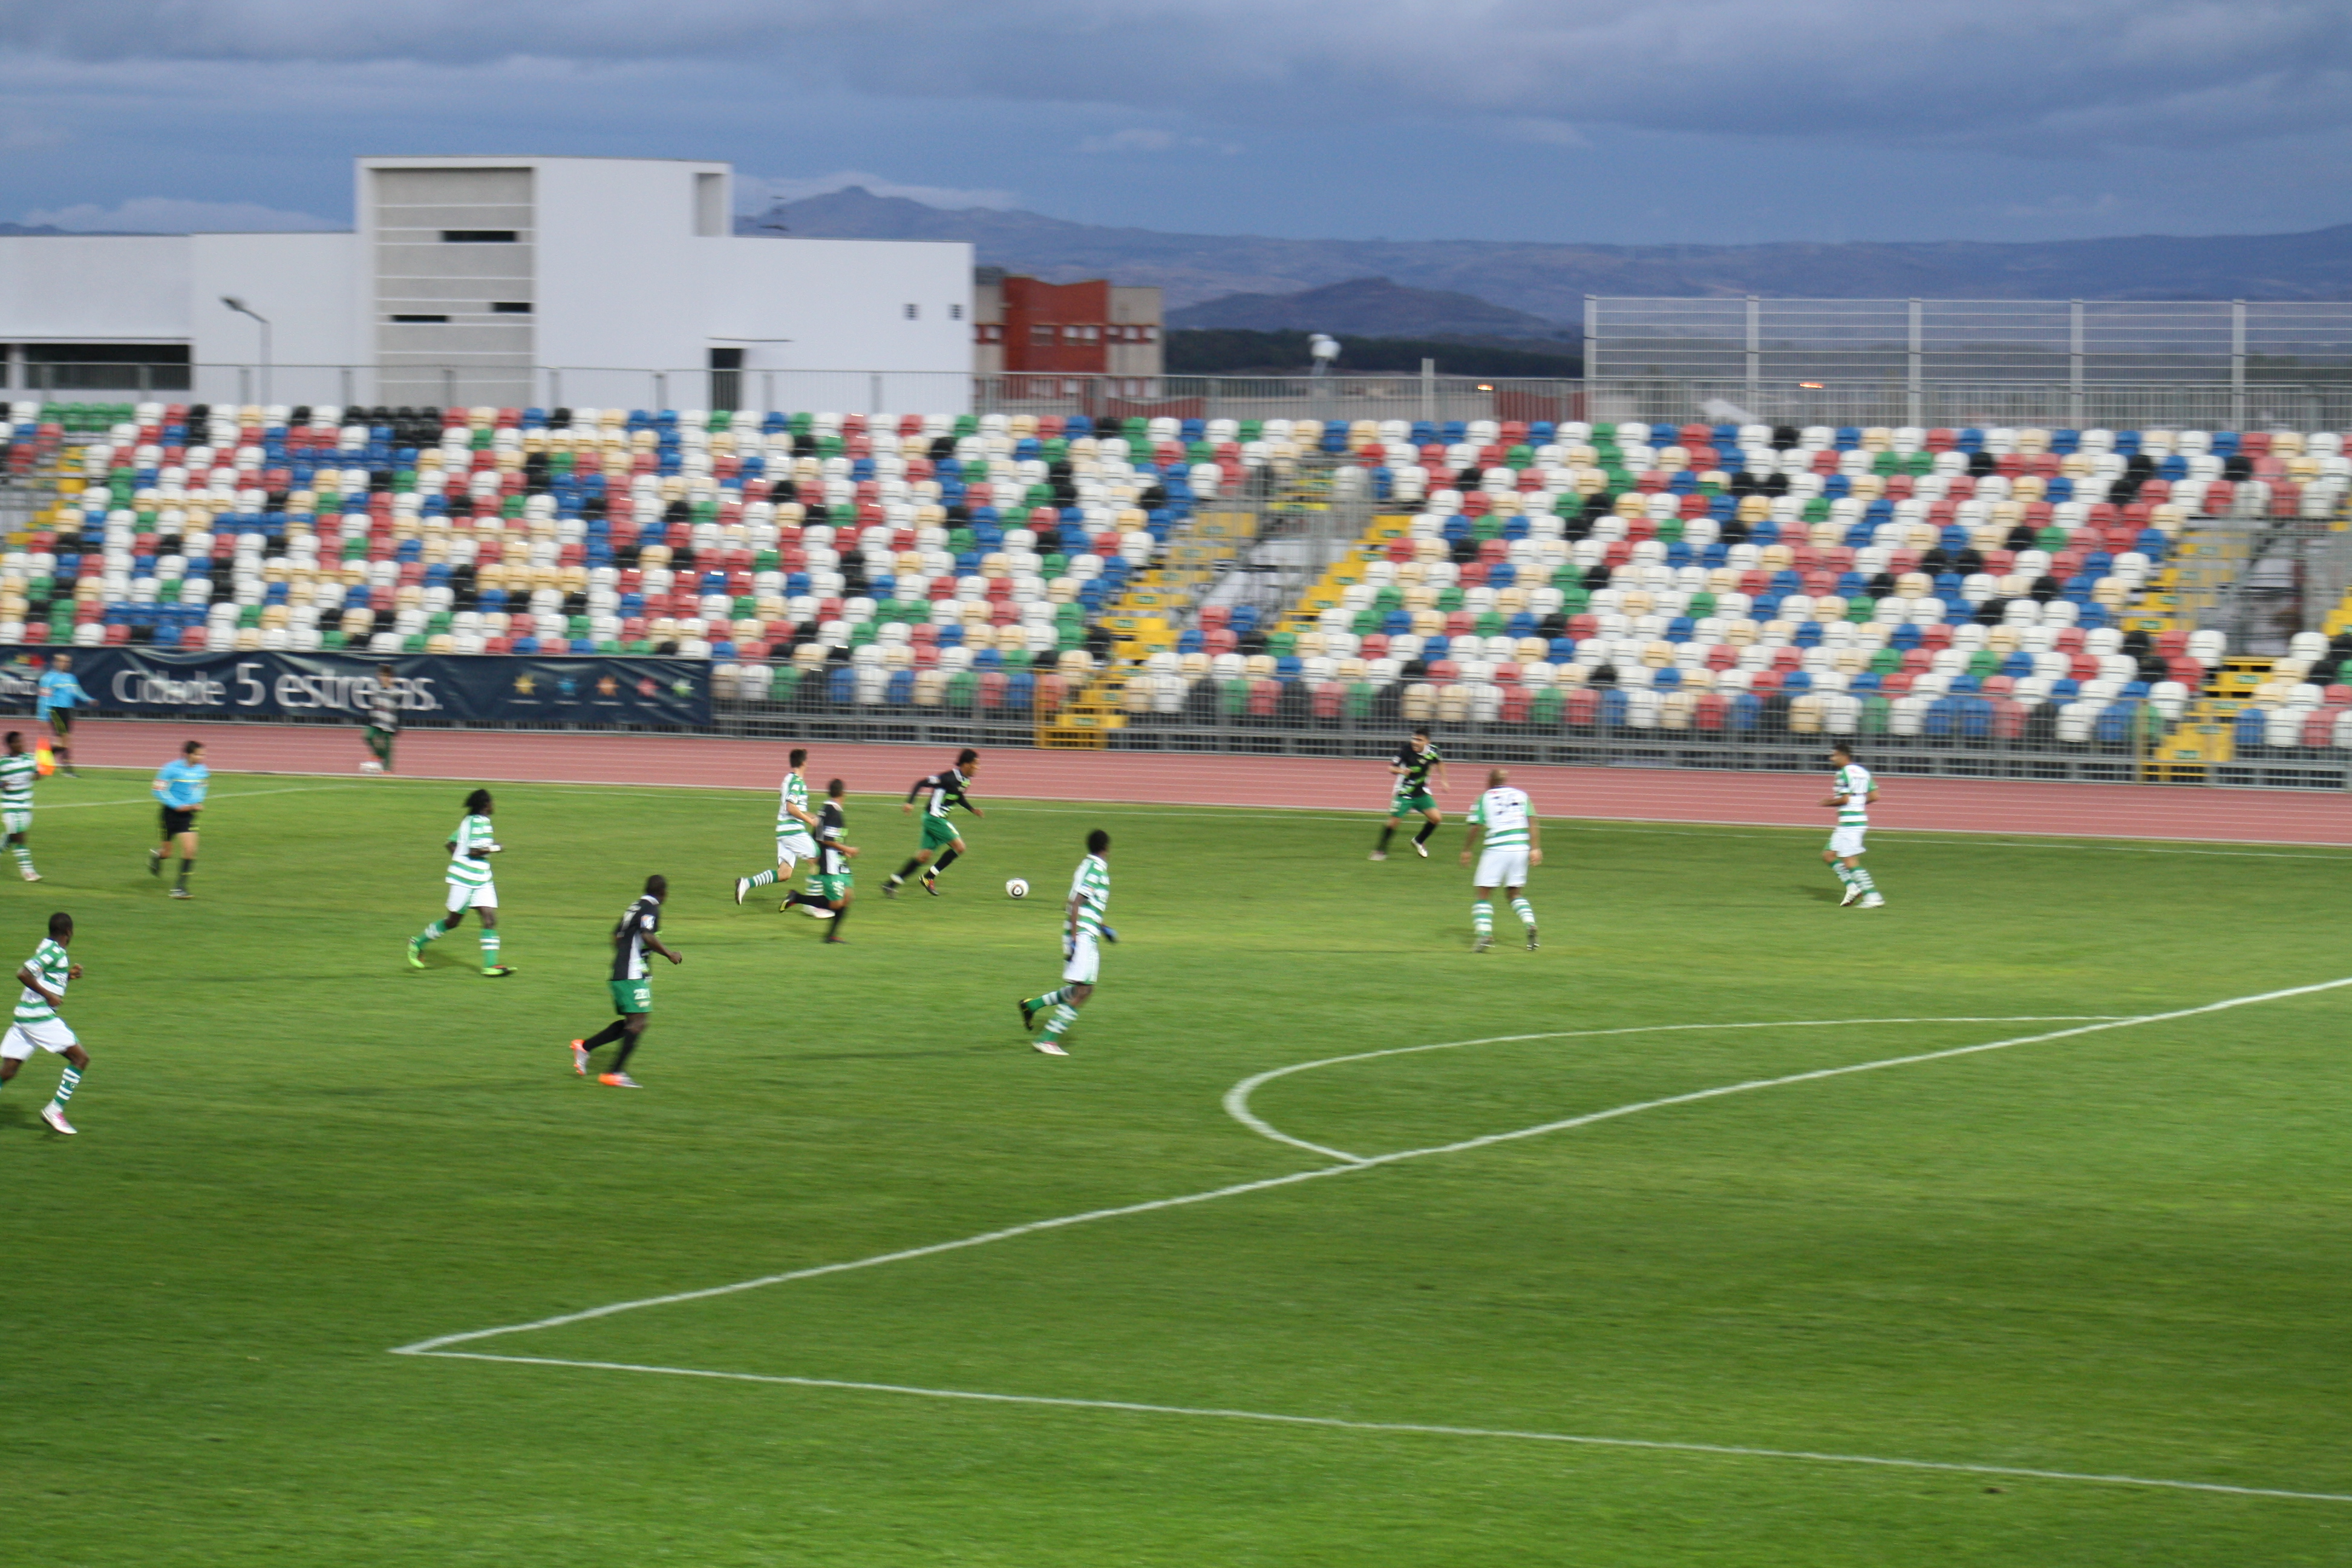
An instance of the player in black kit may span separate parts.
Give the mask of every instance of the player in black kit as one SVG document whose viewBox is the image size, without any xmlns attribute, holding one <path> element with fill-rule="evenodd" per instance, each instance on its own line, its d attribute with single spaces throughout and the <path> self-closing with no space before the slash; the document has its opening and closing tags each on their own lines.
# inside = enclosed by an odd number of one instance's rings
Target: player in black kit
<svg viewBox="0 0 2352 1568">
<path fill-rule="evenodd" d="M 1438 788 L 1447 787 L 1443 756 L 1430 741 L 1426 729 L 1416 729 L 1410 741 L 1401 745 L 1390 766 L 1395 780 L 1392 802 L 1377 847 L 1369 858 L 1384 861 L 1392 835 L 1407 816 L 1418 814 L 1426 819 L 1412 843 L 1416 853 L 1425 859 L 1428 856 L 1427 841 L 1442 823 L 1442 816 L 1428 783 L 1433 769 L 1438 773 Z"/>
</svg>

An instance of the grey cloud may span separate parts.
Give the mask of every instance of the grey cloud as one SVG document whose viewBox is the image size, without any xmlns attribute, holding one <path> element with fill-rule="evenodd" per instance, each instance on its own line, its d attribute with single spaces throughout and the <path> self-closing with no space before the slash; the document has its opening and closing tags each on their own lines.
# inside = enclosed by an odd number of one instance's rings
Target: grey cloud
<svg viewBox="0 0 2352 1568">
<path fill-rule="evenodd" d="M 1661 0 L 1633 7 L 1616 0 L 1378 0 L 1269 8 L 1257 0 L 1136 0 L 1110 14 L 1093 0 L 1002 0 L 982 8 L 937 0 L 379 0 L 364 8 L 301 0 L 125 0 L 96 7 L 0 0 L 0 47 L 62 61 L 387 61 L 541 68 L 569 61 L 621 72 L 688 61 L 818 69 L 866 94 L 1094 104 L 1192 115 L 1233 125 L 1360 114 L 1842 139 L 2078 153 L 2086 145 L 2199 146 L 2337 127 L 2352 122 L 2352 39 L 2340 0 L 1992 0 L 1947 6 L 1869 0 Z"/>
</svg>

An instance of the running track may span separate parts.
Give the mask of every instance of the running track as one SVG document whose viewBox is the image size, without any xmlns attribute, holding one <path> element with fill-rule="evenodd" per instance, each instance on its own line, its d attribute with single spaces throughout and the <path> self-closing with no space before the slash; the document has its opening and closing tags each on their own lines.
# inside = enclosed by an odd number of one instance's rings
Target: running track
<svg viewBox="0 0 2352 1568">
<path fill-rule="evenodd" d="M 2338 794 L 2155 786 L 1895 778 L 1886 782 L 1873 826 L 1896 829 L 2304 844 L 2352 843 L 2352 797 Z M 1387 803 L 1389 775 L 1381 761 L 1002 749 L 982 753 L 980 796 L 1377 811 Z M 395 760 L 407 777 L 773 789 L 793 742 L 697 737 L 428 730 L 403 734 Z M 1545 816 L 1828 827 L 1829 814 L 1818 806 L 1826 776 L 1524 765 L 1511 769 L 1514 784 L 1529 791 Z M 351 774 L 365 754 L 357 730 L 207 723 L 189 731 L 158 721 L 86 721 L 75 732 L 76 761 L 98 766 L 153 767 L 168 758 L 184 735 L 205 740 L 214 767 L 227 772 Z M 946 748 L 827 743 L 814 748 L 816 777 L 843 776 L 858 792 L 890 793 L 952 759 Z M 1456 764 L 1444 805 L 1452 815 L 1467 808 L 1485 770 L 1477 764 Z"/>
</svg>

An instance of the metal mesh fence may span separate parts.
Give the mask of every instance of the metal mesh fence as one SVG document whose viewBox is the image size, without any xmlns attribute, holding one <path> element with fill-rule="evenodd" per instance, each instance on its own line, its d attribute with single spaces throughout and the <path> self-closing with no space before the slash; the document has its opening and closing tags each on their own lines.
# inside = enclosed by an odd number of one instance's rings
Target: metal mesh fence
<svg viewBox="0 0 2352 1568">
<path fill-rule="evenodd" d="M 2268 382 L 2321 385 L 2352 382 L 2352 302 L 1704 299 L 1591 298 L 1585 322 L 1587 374 L 1598 381 L 1639 378 L 1749 384 L 1797 382 L 1884 384 L 1910 388 L 1925 383 L 2132 384 L 2220 384 L 2236 390 Z"/>
</svg>

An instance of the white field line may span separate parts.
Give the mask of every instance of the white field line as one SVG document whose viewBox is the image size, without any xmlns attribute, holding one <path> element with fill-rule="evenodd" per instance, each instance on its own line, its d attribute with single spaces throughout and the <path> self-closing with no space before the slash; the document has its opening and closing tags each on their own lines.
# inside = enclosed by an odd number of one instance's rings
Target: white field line
<svg viewBox="0 0 2352 1568">
<path fill-rule="evenodd" d="M 2306 855 L 2271 851 L 2160 847 L 2083 835 L 2030 835 L 2027 842 L 1988 839 L 1969 829 L 1881 829 L 1878 837 L 1913 847 L 1945 845 L 1957 847 L 2000 847 L 2125 853 L 2335 860 L 2352 860 L 2352 855 Z M 1318 806 L 1244 808 L 1216 806 L 1136 810 L 1124 799 L 1108 797 L 1080 806 L 1002 806 L 992 808 L 1007 815 L 1094 815 L 1100 806 L 1118 807 L 1119 816 L 1179 818 L 1214 817 L 1246 820 L 1318 820 L 1358 823 L 1381 814 L 1378 806 L 1342 812 Z M 1701 833 L 1638 825 L 1654 818 L 1539 817 L 1557 830 L 1641 836 L 1773 840 L 1790 834 L 1813 834 L 1823 830 L 1810 826 L 1758 822 L 1752 819 L 1694 819 L 1692 825 L 1770 828 L 1769 833 Z M 516 785 L 591 790 L 622 797 L 673 799 L 698 792 L 720 795 L 772 794 L 770 785 L 614 784 L 593 779 L 531 778 L 493 781 Z M 360 784 L 321 787 L 375 788 L 400 784 L 443 785 L 471 775 L 406 774 Z M 245 769 L 254 776 L 339 777 L 342 775 L 301 769 Z M 851 798 L 867 797 L 886 803 L 901 797 L 886 792 L 850 791 Z M 2299 841 L 2215 840 L 2220 843 L 2295 843 Z M 1933 834 L 1938 837 L 1893 837 L 1900 834 Z"/>
<path fill-rule="evenodd" d="M 2008 1466 L 1896 1458 L 1763 1447 L 1411 1423 L 1391 1423 L 1217 1408 L 1183 1407 L 1137 1402 L 1030 1395 L 606 1362 L 457 1352 L 419 1352 L 447 1359 L 632 1373 L 942 1399 L 1255 1422 L 1366 1433 L 1529 1441 L 1591 1447 L 1838 1464 L 2113 1485 L 2286 1500 L 2352 1502 L 2352 1495 Z"/>
<path fill-rule="evenodd" d="M 2352 863 L 2352 855 L 2298 854 L 2272 850 L 2205 849 L 2146 846 L 2120 841 L 2064 841 L 2058 836 L 2024 842 L 1982 838 L 1959 830 L 1908 830 L 1937 837 L 1902 837 L 1906 829 L 1880 829 L 1877 841 L 1914 847 L 1977 848 L 1990 847 L 2178 856 L 2281 858 Z M 1121 809 L 1113 814 L 1119 817 L 1362 822 L 1375 812 L 1333 812 L 1311 807 L 1257 810 L 1211 806 L 1187 809 Z M 1664 837 L 1771 841 L 1821 831 L 1811 826 L 1784 826 L 1770 833 L 1703 833 L 1634 826 L 1601 819 L 1542 817 L 1541 824 L 1559 831 L 1643 837 Z M 697 791 L 714 795 L 768 794 L 768 786 L 677 785 L 650 790 L 638 786 L 598 786 L 591 781 L 502 781 L 516 787 L 541 786 L 566 790 L 594 789 L 598 795 L 625 798 L 676 799 Z M 451 780 L 409 775 L 396 778 L 215 795 L 214 800 L 336 788 L 382 790 L 391 784 L 445 786 Z M 1100 815 L 1093 808 L 1002 805 L 991 808 L 1002 815 Z M 66 803 L 40 809 L 142 804 L 150 796 L 120 800 Z M 852 791 L 849 798 L 887 804 L 902 798 L 894 794 Z"/>
<path fill-rule="evenodd" d="M 2352 855 L 2300 855 L 2272 851 L 2158 847 L 2120 840 L 2100 840 L 2095 837 L 2053 835 L 2023 842 L 1989 839 L 1964 829 L 1880 829 L 1876 830 L 1879 842 L 1897 841 L 1908 847 L 1946 847 L 1973 849 L 1987 847 L 2114 852 L 2352 861 Z M 1693 832 L 1678 829 L 1636 826 L 1640 819 L 1542 816 L 1538 817 L 1543 826 L 1562 831 L 1644 837 L 1672 837 L 1773 841 L 1793 834 L 1820 834 L 1827 827 L 1737 821 L 1723 826 L 1775 827 L 1769 833 Z M 1319 807 L 1244 809 L 1208 806 L 1187 809 L 1121 809 L 1118 816 L 1192 818 L 1210 816 L 1247 820 L 1310 820 L 1363 823 L 1381 815 L 1377 807 L 1345 813 Z M 1070 806 L 1004 806 L 992 808 L 1008 815 L 1097 815 L 1094 809 Z M 2294 842 L 2221 840 L 2217 842 Z M 2062 841 L 2070 838 L 2088 838 L 2082 842 Z M 1913 834 L 1935 837 L 1896 837 Z"/>
<path fill-rule="evenodd" d="M 220 792 L 208 795 L 205 805 L 217 800 L 365 787 L 355 784 L 323 784 L 247 791 Z M 160 804 L 152 795 L 113 800 L 40 804 L 36 809 L 42 811 L 142 804 L 152 805 Z"/>
<path fill-rule="evenodd" d="M 2352 1502 L 2352 1495 L 2226 1487 L 2217 1483 L 2142 1480 L 2132 1478 L 1657 1441 L 1348 1422 L 1333 1418 L 1217 1411 L 897 1386 L 457 1352 L 444 1347 L 583 1322 L 633 1310 L 722 1297 L 780 1284 L 958 1251 L 998 1241 L 1125 1215 L 1176 1208 L 1433 1156 L 1458 1153 L 1581 1127 L 1648 1110 L 1892 1068 L 1954 1058 L 2142 1025 L 2176 1020 L 2352 986 L 2348 976 L 2155 1014 L 2097 1020 L 2066 1029 L 1727 1085 L 1631 1104 L 1523 1129 L 1432 1146 L 1348 1160 L 1341 1163 L 1182 1195 L 1047 1218 L 943 1242 L 693 1290 L 616 1302 L 521 1323 L 442 1335 L 391 1349 L 389 1353 L 578 1366 L 1010 1403 L 1046 1404 L 1258 1420 L 1341 1428 L 1503 1437 L 1986 1473 L 2011 1473 L 2053 1479 Z M 1360 1054 L 1377 1056 L 1473 1044 L 1558 1037 L 1534 1034 Z M 1333 1058 L 1289 1070 L 1358 1058 Z M 1243 1085 L 1226 1097 L 1229 1110 Z M 1279 1142 L 1297 1142 L 1266 1128 Z"/>
<path fill-rule="evenodd" d="M 1255 1075 L 1239 1082 L 1223 1096 L 1223 1107 L 1232 1118 L 1263 1137 L 1354 1164 L 1372 1163 L 1370 1158 L 1316 1144 L 1287 1135 L 1255 1115 L 1249 1108 L 1250 1096 L 1263 1084 L 1283 1077 L 1344 1063 L 1485 1045 L 1552 1039 L 1588 1038 L 1663 1032 L 1972 1023 L 2128 1021 L 2108 1015 L 1920 1018 L 1884 1018 L 1631 1026 L 1623 1028 L 1535 1033 L 1389 1048 L 1298 1063 Z M 1671 1101 L 1654 1101 L 1601 1113 L 1607 1116 L 1620 1115 Z M 1835 1071 L 1858 1071 L 1864 1068 L 1851 1068 Z M 1737 1089 L 1705 1092 L 1736 1092 Z"/>
</svg>

